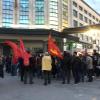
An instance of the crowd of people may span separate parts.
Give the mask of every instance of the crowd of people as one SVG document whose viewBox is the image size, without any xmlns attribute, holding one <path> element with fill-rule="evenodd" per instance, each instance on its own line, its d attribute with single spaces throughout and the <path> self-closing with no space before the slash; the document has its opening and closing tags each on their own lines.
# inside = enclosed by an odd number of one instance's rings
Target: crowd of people
<svg viewBox="0 0 100 100">
<path fill-rule="evenodd" d="M 51 81 L 52 79 L 59 80 L 63 83 L 61 84 L 66 84 L 64 83 L 70 84 L 71 80 L 74 80 L 74 84 L 77 84 L 81 82 L 91 82 L 93 81 L 93 77 L 99 77 L 100 75 L 100 57 L 99 53 L 96 52 L 96 50 L 94 50 L 92 55 L 90 55 L 86 52 L 82 52 L 76 53 L 78 52 L 73 52 L 73 54 L 69 53 L 68 51 L 64 51 L 63 55 L 63 59 L 57 58 L 59 57 L 52 56 L 47 52 L 41 55 L 42 54 L 33 54 L 29 59 L 29 64 L 25 65 L 24 66 L 23 59 L 22 57 L 18 58 L 18 62 L 17 64 L 13 64 L 12 61 L 12 57 L 10 56 L 4 57 L 0 56 L 0 77 L 4 78 L 4 72 L 5 72 L 12 75 L 12 76 L 16 76 L 16 75 L 20 76 L 20 81 L 24 83 L 25 84 L 30 83 L 28 84 L 33 84 L 34 82 L 34 78 L 40 78 L 44 80 L 44 85 L 51 84 Z M 28 53 L 30 53 L 29 51 Z"/>
</svg>

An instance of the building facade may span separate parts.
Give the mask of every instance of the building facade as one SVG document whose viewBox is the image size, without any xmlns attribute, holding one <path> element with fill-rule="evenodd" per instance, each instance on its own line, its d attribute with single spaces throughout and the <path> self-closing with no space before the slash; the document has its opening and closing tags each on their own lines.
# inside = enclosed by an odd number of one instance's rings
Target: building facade
<svg viewBox="0 0 100 100">
<path fill-rule="evenodd" d="M 59 31 L 60 31 L 66 27 L 78 27 L 88 25 L 96 24 L 100 23 L 100 14 L 98 13 L 90 7 L 87 3 L 82 0 L 0 0 L 0 26 L 3 27 L 21 28 L 33 28 L 31 29 L 38 28 L 42 27 L 40 28 L 53 29 Z"/>
<path fill-rule="evenodd" d="M 8 27 L 15 28 L 27 28 L 32 29 L 30 28 L 34 29 L 39 28 L 49 29 L 53 29 L 59 31 L 60 31 L 64 28 L 68 26 L 68 4 L 67 0 L 0 0 L 0 22 L 1 20 L 0 25 L 1 27 L 5 27 L 10 28 Z"/>
<path fill-rule="evenodd" d="M 85 2 L 85 0 L 69 0 L 69 14 L 68 12 L 69 18 L 68 23 L 69 27 L 79 27 L 89 25 L 99 24 L 100 22 L 100 14 L 98 13 Z"/>
<path fill-rule="evenodd" d="M 49 29 L 54 30 L 60 32 L 65 28 L 76 27 L 82 27 L 86 25 L 91 25 L 100 23 L 100 14 L 99 14 L 94 10 L 83 0 L 0 0 L 0 27 L 8 28 L 23 29 Z M 96 44 L 99 45 L 100 45 L 99 32 L 91 35 L 92 34 L 88 34 L 89 32 L 85 33 L 73 34 L 75 33 L 71 34 L 76 37 L 76 36 L 80 38 L 80 43 L 76 43 L 71 40 L 72 43 L 73 43 L 74 47 L 81 47 L 82 49 L 84 48 L 88 48 L 88 44 L 92 44 L 93 40 L 96 40 Z M 68 43 L 72 45 L 71 43 L 69 43 L 70 41 L 67 41 L 66 38 L 64 40 Z"/>
<path fill-rule="evenodd" d="M 77 27 L 83 27 L 88 25 L 92 25 L 99 24 L 100 22 L 100 14 L 98 13 L 91 7 L 84 1 L 86 0 L 69 0 L 68 5 L 69 5 L 68 8 L 69 9 L 68 12 L 68 27 L 72 28 Z M 72 33 L 74 34 L 71 35 L 79 37 L 80 41 L 79 39 L 80 43 L 76 43 L 76 48 L 81 49 L 91 49 L 89 48 L 95 49 L 93 48 L 97 49 L 93 46 L 89 46 L 92 45 L 94 40 L 96 41 L 96 45 L 98 46 L 99 44 L 99 49 L 97 50 L 100 50 L 100 39 L 99 37 L 100 31 L 95 30 L 95 33 L 94 30 L 90 31 L 89 29 L 87 32 L 81 33 L 83 32 L 76 34 Z M 75 46 L 75 43 L 74 44 Z"/>
</svg>

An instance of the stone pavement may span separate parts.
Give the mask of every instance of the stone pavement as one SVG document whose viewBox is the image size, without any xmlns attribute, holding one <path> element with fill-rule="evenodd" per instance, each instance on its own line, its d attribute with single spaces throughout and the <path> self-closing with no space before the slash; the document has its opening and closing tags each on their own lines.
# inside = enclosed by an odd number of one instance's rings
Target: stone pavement
<svg viewBox="0 0 100 100">
<path fill-rule="evenodd" d="M 94 82 L 90 83 L 84 82 L 86 83 L 80 83 L 76 85 L 72 83 L 71 84 L 67 84 L 63 85 L 60 81 L 57 81 L 53 80 L 51 85 L 45 86 L 43 84 L 43 80 L 39 79 L 35 79 L 34 82 L 35 83 L 31 85 L 29 84 L 26 85 L 20 82 L 18 78 L 19 77 L 14 76 L 6 75 L 4 79 L 1 79 L 0 77 L 0 100 L 100 100 L 100 79 L 95 80 Z"/>
</svg>

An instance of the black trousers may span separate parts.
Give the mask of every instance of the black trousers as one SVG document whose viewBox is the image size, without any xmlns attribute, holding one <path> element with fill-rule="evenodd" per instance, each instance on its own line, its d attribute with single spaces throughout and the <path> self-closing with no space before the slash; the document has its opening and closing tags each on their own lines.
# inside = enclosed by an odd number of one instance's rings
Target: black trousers
<svg viewBox="0 0 100 100">
<path fill-rule="evenodd" d="M 0 64 L 0 77 L 3 78 L 4 78 L 4 75 L 3 66 L 4 65 Z"/>
<path fill-rule="evenodd" d="M 64 70 L 63 68 L 62 73 L 62 83 L 65 84 L 65 81 L 67 77 L 67 82 L 69 85 L 70 81 L 71 73 L 71 69 L 68 69 Z"/>
<path fill-rule="evenodd" d="M 29 79 L 29 83 L 32 84 L 33 82 L 33 70 L 32 72 L 31 68 L 27 67 L 25 68 L 24 69 L 24 84 L 28 84 L 27 83 Z"/>
<path fill-rule="evenodd" d="M 72 71 L 74 79 L 74 83 L 76 84 L 80 82 L 80 74 L 79 70 L 80 72 L 79 68 L 75 67 L 77 68 L 72 68 Z"/>
<path fill-rule="evenodd" d="M 88 69 L 87 73 L 88 75 L 88 81 L 91 82 L 93 81 L 93 76 L 92 78 L 93 74 L 93 69 Z"/>
<path fill-rule="evenodd" d="M 20 66 L 20 71 L 19 69 L 20 76 L 20 80 L 23 81 L 24 77 L 24 67 L 22 66 Z"/>
<path fill-rule="evenodd" d="M 44 75 L 44 85 L 50 84 L 51 82 L 51 71 L 47 71 L 45 70 L 43 71 Z"/>
</svg>

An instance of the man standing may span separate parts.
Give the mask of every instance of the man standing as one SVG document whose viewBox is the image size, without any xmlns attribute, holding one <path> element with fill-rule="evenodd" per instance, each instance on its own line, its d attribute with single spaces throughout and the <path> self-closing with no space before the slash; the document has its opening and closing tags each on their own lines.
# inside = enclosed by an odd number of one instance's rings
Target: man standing
<svg viewBox="0 0 100 100">
<path fill-rule="evenodd" d="M 92 58 L 88 53 L 86 59 L 87 66 L 87 70 L 88 78 L 88 82 L 92 82 L 93 80 L 92 74 L 93 72 L 93 59 Z"/>
<path fill-rule="evenodd" d="M 77 52 L 74 52 L 73 55 L 72 60 L 72 64 L 71 62 L 72 66 L 72 71 L 74 79 L 74 83 L 76 84 L 80 82 L 80 71 L 81 61 L 79 57 L 77 56 Z"/>
<path fill-rule="evenodd" d="M 50 74 L 52 69 L 52 64 L 51 66 L 52 62 L 51 57 L 48 52 L 45 52 L 44 56 L 42 58 L 42 70 L 44 74 L 44 85 L 50 84 L 51 82 Z"/>
<path fill-rule="evenodd" d="M 99 69 L 97 68 L 98 64 L 99 54 L 95 51 L 97 50 L 93 50 L 93 57 L 92 55 L 93 59 L 93 65 L 94 71 L 96 75 L 97 78 L 99 75 Z"/>
<path fill-rule="evenodd" d="M 63 62 L 62 69 L 62 81 L 63 79 L 62 84 L 65 84 L 66 74 L 67 76 L 67 84 L 71 83 L 70 82 L 71 72 L 71 62 L 72 58 L 69 52 L 65 51 L 64 52 L 64 59 L 61 61 Z"/>
</svg>

